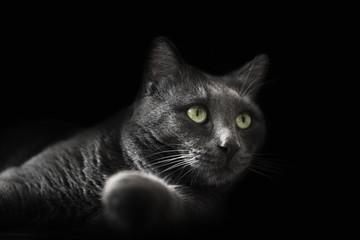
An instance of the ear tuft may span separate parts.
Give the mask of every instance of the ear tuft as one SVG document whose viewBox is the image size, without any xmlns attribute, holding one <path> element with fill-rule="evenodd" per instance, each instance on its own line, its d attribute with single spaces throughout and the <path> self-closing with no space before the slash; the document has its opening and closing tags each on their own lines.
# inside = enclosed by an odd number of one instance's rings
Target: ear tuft
<svg viewBox="0 0 360 240">
<path fill-rule="evenodd" d="M 256 95 L 258 89 L 267 72 L 269 64 L 269 59 L 267 55 L 263 54 L 257 56 L 242 67 L 238 70 L 233 73 L 233 78 L 237 80 L 237 84 L 241 86 L 240 90 L 242 95 L 248 94 L 252 95 Z"/>
<path fill-rule="evenodd" d="M 255 81 L 262 81 L 265 76 L 268 69 L 269 63 L 269 59 L 267 55 L 263 54 L 257 56 L 252 60 L 246 64 L 240 69 L 240 73 L 244 79 L 243 78 L 244 81 L 248 80 Z"/>
</svg>

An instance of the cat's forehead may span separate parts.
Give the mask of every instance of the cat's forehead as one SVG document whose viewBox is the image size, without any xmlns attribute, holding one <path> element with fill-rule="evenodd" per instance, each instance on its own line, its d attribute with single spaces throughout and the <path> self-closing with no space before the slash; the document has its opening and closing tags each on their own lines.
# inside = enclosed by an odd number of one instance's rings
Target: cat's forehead
<svg viewBox="0 0 360 240">
<path fill-rule="evenodd" d="M 194 102 L 205 103 L 212 103 L 224 105 L 229 105 L 233 103 L 251 103 L 251 99 L 247 96 L 241 93 L 238 89 L 227 83 L 226 79 L 213 77 L 212 78 L 200 79 L 202 80 L 197 79 L 195 80 L 189 79 L 185 81 L 178 85 L 174 85 L 170 90 L 169 88 L 167 92 L 171 97 L 166 99 L 173 103 L 178 104 L 184 103 L 185 104 L 190 104 Z"/>
<path fill-rule="evenodd" d="M 205 85 L 206 87 L 200 91 L 204 97 L 206 95 L 207 98 L 216 99 L 221 100 L 219 99 L 228 100 L 232 100 L 246 102 L 250 102 L 250 100 L 247 95 L 242 95 L 239 90 L 228 85 L 221 79 L 219 79 L 215 81 L 210 81 Z"/>
<path fill-rule="evenodd" d="M 211 82 L 213 83 L 208 84 L 207 88 L 208 94 L 212 96 L 213 97 L 222 97 L 226 96 L 232 98 L 241 98 L 241 96 L 238 91 L 224 84 L 217 83 Z"/>
</svg>

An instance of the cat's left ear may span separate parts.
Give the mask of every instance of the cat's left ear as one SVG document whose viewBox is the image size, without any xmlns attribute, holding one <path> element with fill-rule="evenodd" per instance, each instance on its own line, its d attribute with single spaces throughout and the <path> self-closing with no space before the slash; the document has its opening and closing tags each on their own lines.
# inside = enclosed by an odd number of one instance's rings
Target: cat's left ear
<svg viewBox="0 0 360 240">
<path fill-rule="evenodd" d="M 172 81 L 175 81 L 183 65 L 183 61 L 177 49 L 173 43 L 168 39 L 164 37 L 157 37 L 153 42 L 149 54 L 145 71 L 144 82 L 144 90 L 146 95 L 150 95 L 164 88 L 164 85 Z"/>
<path fill-rule="evenodd" d="M 269 60 L 268 56 L 263 54 L 264 55 L 259 55 L 247 63 L 242 67 L 238 70 L 230 74 L 233 83 L 235 82 L 239 89 L 241 95 L 248 95 L 251 97 L 256 95 L 258 91 L 267 72 L 269 64 Z"/>
</svg>

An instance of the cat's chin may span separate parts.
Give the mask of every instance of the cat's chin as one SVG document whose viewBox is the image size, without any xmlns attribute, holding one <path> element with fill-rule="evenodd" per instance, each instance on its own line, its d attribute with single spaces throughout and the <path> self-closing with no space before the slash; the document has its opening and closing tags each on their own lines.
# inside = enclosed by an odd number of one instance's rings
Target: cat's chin
<svg viewBox="0 0 360 240">
<path fill-rule="evenodd" d="M 203 184 L 208 185 L 221 185 L 233 182 L 234 181 L 240 177 L 245 172 L 246 168 L 248 165 L 248 163 L 244 163 L 240 164 L 227 164 L 222 166 L 216 165 L 207 165 L 203 166 L 198 170 L 201 171 L 201 177 Z"/>
</svg>

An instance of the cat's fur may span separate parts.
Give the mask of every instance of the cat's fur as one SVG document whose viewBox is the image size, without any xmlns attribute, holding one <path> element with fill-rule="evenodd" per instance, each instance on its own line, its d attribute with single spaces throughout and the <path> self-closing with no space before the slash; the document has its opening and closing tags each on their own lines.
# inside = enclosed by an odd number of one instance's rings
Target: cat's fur
<svg viewBox="0 0 360 240">
<path fill-rule="evenodd" d="M 221 208 L 222 200 L 229 188 L 242 176 L 252 157 L 263 142 L 265 130 L 263 115 L 254 100 L 267 68 L 268 60 L 264 55 L 258 56 L 238 70 L 223 76 L 210 75 L 184 63 L 172 43 L 164 38 L 158 38 L 154 42 L 150 52 L 142 87 L 136 100 L 132 106 L 100 125 L 52 145 L 29 159 L 22 165 L 4 170 L 0 175 L 0 226 L 17 226 L 38 223 L 54 223 L 89 222 L 95 219 L 105 219 L 116 229 L 127 231 L 152 229 L 193 220 L 204 220 L 216 216 Z M 208 120 L 201 124 L 194 123 L 186 114 L 187 109 L 195 105 L 204 106 L 208 112 Z M 241 130 L 236 126 L 235 119 L 238 113 L 249 112 L 252 118 L 252 124 L 249 129 Z"/>
</svg>

